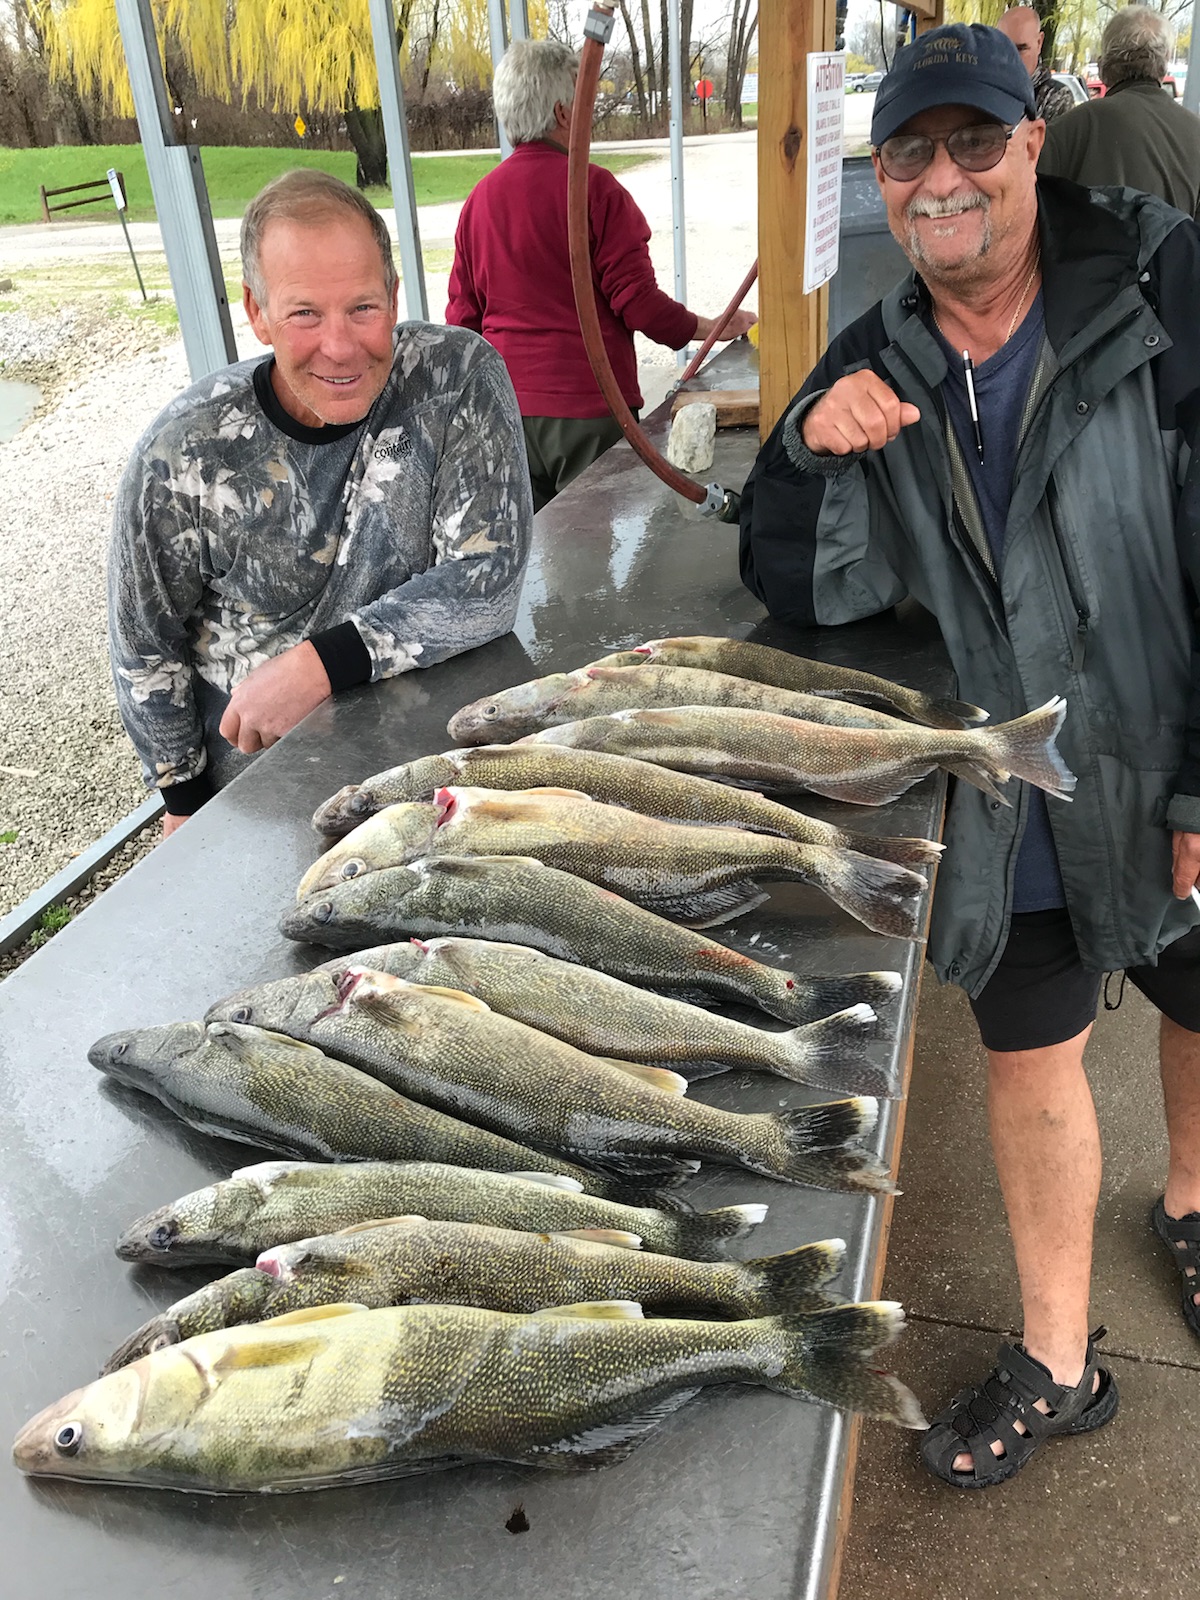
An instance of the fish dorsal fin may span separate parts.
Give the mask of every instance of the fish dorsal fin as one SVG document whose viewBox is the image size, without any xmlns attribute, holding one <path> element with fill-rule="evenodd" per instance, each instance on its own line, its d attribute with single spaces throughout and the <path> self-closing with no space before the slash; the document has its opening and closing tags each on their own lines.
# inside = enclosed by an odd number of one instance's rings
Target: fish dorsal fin
<svg viewBox="0 0 1200 1600">
<path fill-rule="evenodd" d="M 657 1068 L 613 1058 L 600 1057 L 605 1064 L 666 1093 L 679 1096 L 685 1096 L 689 1086 L 686 1078 L 668 1069 Z"/>
<path fill-rule="evenodd" d="M 371 1232 L 378 1229 L 410 1224 L 428 1222 L 428 1218 L 414 1214 L 404 1214 L 390 1217 L 366 1220 L 349 1225 L 337 1231 L 336 1237 L 343 1238 L 353 1235 Z"/>
<path fill-rule="evenodd" d="M 573 1230 L 559 1230 L 542 1236 L 548 1240 L 565 1240 L 637 1251 L 642 1248 L 643 1241 L 640 1235 L 628 1231 L 599 1228 L 586 1228 Z"/>
<path fill-rule="evenodd" d="M 535 1172 L 513 1172 L 501 1175 L 517 1181 L 542 1185 L 561 1190 L 579 1193 L 583 1193 L 583 1186 L 581 1182 L 562 1174 Z"/>
<path fill-rule="evenodd" d="M 434 985 L 413 984 L 408 986 L 413 993 L 434 996 L 451 1003 L 457 1003 L 471 1010 L 487 1014 L 491 1009 L 483 1000 L 462 991 L 447 987 Z"/>
<path fill-rule="evenodd" d="M 326 1305 L 311 1307 L 283 1314 L 277 1317 L 265 1320 L 252 1326 L 258 1328 L 274 1328 L 298 1325 L 357 1314 L 368 1309 L 365 1305 L 353 1302 L 337 1302 Z"/>
<path fill-rule="evenodd" d="M 555 1318 L 587 1320 L 642 1320 L 644 1316 L 641 1304 L 634 1301 L 612 1300 L 596 1302 L 586 1302 L 543 1309 L 532 1314 L 535 1319 L 551 1319 Z"/>
</svg>

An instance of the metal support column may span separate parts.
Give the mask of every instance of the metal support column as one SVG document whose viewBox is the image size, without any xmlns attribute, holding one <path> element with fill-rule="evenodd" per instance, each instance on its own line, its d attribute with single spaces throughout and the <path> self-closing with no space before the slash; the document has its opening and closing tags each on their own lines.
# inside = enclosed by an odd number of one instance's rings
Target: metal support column
<svg viewBox="0 0 1200 1600">
<path fill-rule="evenodd" d="M 128 67 L 137 119 L 191 376 L 195 381 L 238 358 L 199 149 L 177 142 L 168 104 L 150 0 L 116 0 L 117 18 Z"/>
<path fill-rule="evenodd" d="M 1182 103 L 1185 110 L 1200 114 L 1200 0 L 1195 0 L 1192 13 L 1191 32 L 1187 76 Z"/>
<path fill-rule="evenodd" d="M 488 0 L 488 14 L 490 47 L 493 70 L 493 75 L 507 48 L 507 37 L 504 0 Z M 512 147 L 503 128 L 497 119 L 498 140 L 502 158 L 506 158 L 512 153 Z"/>
<path fill-rule="evenodd" d="M 683 148 L 683 119 L 684 111 L 680 14 L 677 0 L 671 0 L 667 7 L 669 52 L 670 106 L 669 120 L 674 259 L 674 296 L 680 302 L 686 305 L 686 247 L 684 217 Z M 677 357 L 678 363 L 683 366 L 686 357 L 682 350 Z"/>
<path fill-rule="evenodd" d="M 530 38 L 530 31 L 527 0 L 510 0 L 509 13 L 510 33 L 512 41 L 521 40 L 526 40 Z"/>
<path fill-rule="evenodd" d="M 392 0 L 369 0 L 369 5 L 381 106 L 394 204 L 406 310 L 409 320 L 429 321 L 429 316 L 413 176 Z"/>
</svg>

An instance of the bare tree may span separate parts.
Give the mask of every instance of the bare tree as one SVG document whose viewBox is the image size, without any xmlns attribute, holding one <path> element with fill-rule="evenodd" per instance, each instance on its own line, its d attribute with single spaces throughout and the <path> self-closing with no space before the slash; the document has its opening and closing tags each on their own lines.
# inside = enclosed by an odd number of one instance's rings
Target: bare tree
<svg viewBox="0 0 1200 1600">
<path fill-rule="evenodd" d="M 742 91 L 746 70 L 758 22 L 758 0 L 734 0 L 730 16 L 729 42 L 726 53 L 725 107 L 732 124 L 739 129 L 743 124 L 741 107 Z"/>
</svg>

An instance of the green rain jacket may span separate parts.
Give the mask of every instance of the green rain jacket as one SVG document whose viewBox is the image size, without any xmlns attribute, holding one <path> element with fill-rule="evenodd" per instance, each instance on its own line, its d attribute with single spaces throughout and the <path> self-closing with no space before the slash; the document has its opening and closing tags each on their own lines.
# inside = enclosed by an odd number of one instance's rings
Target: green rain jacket
<svg viewBox="0 0 1200 1600">
<path fill-rule="evenodd" d="M 878 613 L 910 594 L 937 616 L 965 699 L 1006 720 L 1063 694 L 1069 709 L 1058 747 L 1079 781 L 1073 801 L 1047 804 L 1070 914 L 1084 966 L 1103 971 L 1145 963 L 1200 920 L 1196 905 L 1171 895 L 1171 828 L 1200 832 L 1200 659 L 1196 647 L 1195 606 L 1200 587 L 1200 227 L 1158 199 L 1128 190 L 1085 189 L 1058 179 L 1038 179 L 1046 338 L 1017 459 L 1002 570 L 995 576 L 969 489 L 954 492 L 941 387 L 946 363 L 924 320 L 928 290 L 914 275 L 838 336 L 762 449 L 744 492 L 741 535 L 742 578 L 774 616 L 798 626 L 838 624 Z M 977 994 L 992 973 L 1007 940 L 1015 863 L 1027 812 L 1026 790 L 1011 809 L 960 782 L 952 799 L 928 951 L 939 976 Z M 869 365 L 922 415 L 882 451 L 846 458 L 813 457 L 799 439 L 798 419 L 838 377 Z"/>
</svg>

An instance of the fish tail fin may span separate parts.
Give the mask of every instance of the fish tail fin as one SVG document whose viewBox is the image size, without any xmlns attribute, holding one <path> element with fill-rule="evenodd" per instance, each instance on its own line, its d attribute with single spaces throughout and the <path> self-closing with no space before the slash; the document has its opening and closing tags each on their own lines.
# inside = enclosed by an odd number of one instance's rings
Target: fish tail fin
<svg viewBox="0 0 1200 1600">
<path fill-rule="evenodd" d="M 1059 799 L 1070 799 L 1077 782 L 1056 747 L 1056 739 L 1066 717 L 1066 701 L 1056 696 L 1043 706 L 1016 719 L 979 732 L 977 736 L 987 750 L 991 766 L 1025 780 Z"/>
<path fill-rule="evenodd" d="M 758 1315 L 774 1315 L 814 1309 L 817 1304 L 829 1302 L 823 1291 L 842 1268 L 846 1245 L 842 1239 L 830 1239 L 805 1245 L 777 1255 L 749 1260 L 744 1263 L 744 1270 L 755 1279 Z"/>
<path fill-rule="evenodd" d="M 795 1024 L 806 1024 L 859 1004 L 865 1004 L 877 1011 L 895 997 L 902 987 L 902 979 L 897 972 L 880 971 L 828 977 L 791 979 L 785 998 L 787 1003 L 772 1010 L 774 1014 Z"/>
<path fill-rule="evenodd" d="M 897 1302 L 878 1301 L 850 1303 L 812 1312 L 787 1314 L 763 1320 L 783 1342 L 784 1365 L 770 1386 L 792 1395 L 807 1396 L 914 1429 L 928 1426 L 915 1397 L 897 1378 L 870 1365 L 872 1353 L 894 1340 L 904 1326 L 903 1310 Z"/>
<path fill-rule="evenodd" d="M 772 1066 L 778 1075 L 841 1095 L 864 1093 L 890 1095 L 893 1091 L 893 1081 L 887 1073 L 861 1059 L 861 1045 L 878 1034 L 878 1016 L 868 1004 L 856 1004 L 803 1027 L 770 1037 L 778 1055 Z"/>
<path fill-rule="evenodd" d="M 763 1203 L 748 1203 L 701 1212 L 681 1213 L 675 1219 L 677 1226 L 677 1247 L 682 1258 L 700 1261 L 716 1261 L 726 1259 L 731 1246 L 744 1240 L 764 1218 L 768 1208 Z"/>
<path fill-rule="evenodd" d="M 839 837 L 834 842 L 843 849 L 855 851 L 882 861 L 890 861 L 904 866 L 915 867 L 935 863 L 939 860 L 945 847 L 936 841 L 913 837 L 875 836 L 839 829 Z"/>
<path fill-rule="evenodd" d="M 905 867 L 857 852 L 813 846 L 810 854 L 819 864 L 815 879 L 834 902 L 872 931 L 908 938 L 917 936 L 919 898 L 926 887 L 925 880 L 918 874 Z"/>
<path fill-rule="evenodd" d="M 879 1106 L 873 1097 L 862 1096 L 756 1116 L 761 1139 L 747 1143 L 743 1155 L 748 1166 L 795 1183 L 838 1190 L 887 1187 L 888 1175 L 869 1153 L 853 1142 L 873 1131 Z"/>
<path fill-rule="evenodd" d="M 947 697 L 930 700 L 928 716 L 922 719 L 928 726 L 949 729 L 984 723 L 988 720 L 989 713 L 982 708 L 956 699 Z"/>
</svg>

